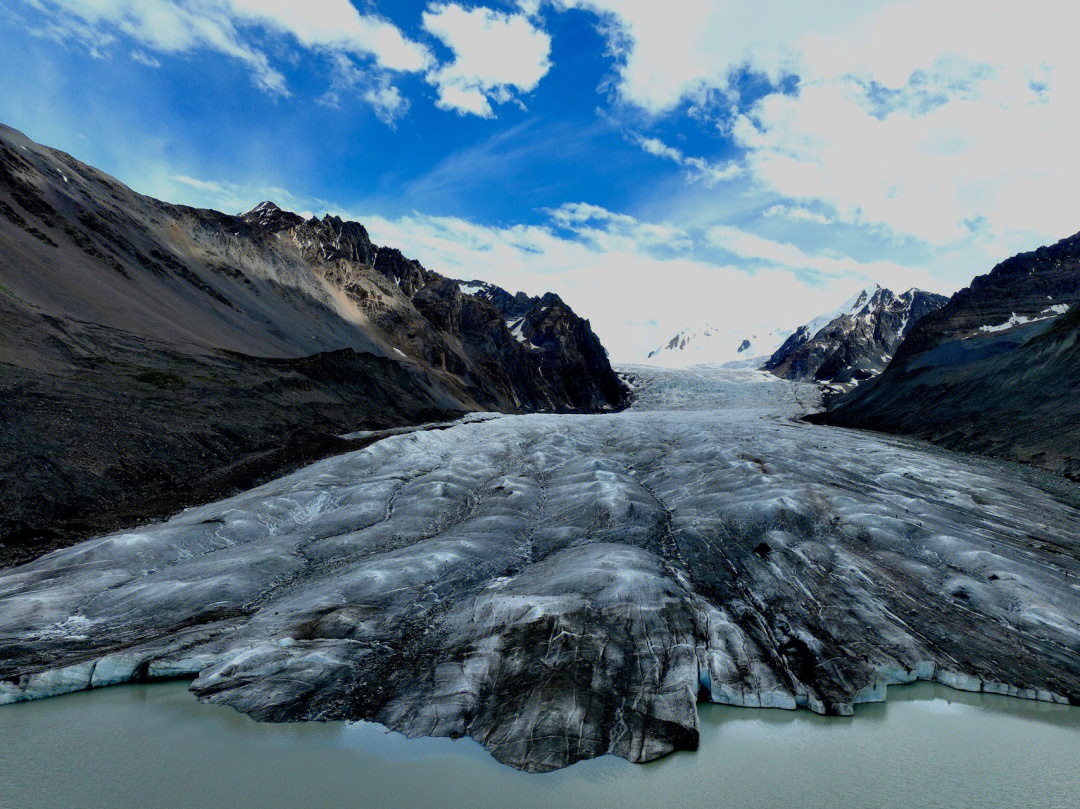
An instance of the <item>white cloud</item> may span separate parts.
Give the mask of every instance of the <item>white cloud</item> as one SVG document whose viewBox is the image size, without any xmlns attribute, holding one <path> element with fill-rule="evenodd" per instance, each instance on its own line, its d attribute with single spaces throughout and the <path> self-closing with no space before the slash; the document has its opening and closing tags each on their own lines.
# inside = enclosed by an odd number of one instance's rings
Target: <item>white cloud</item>
<svg viewBox="0 0 1080 809">
<path fill-rule="evenodd" d="M 616 59 L 617 91 L 622 99 L 655 115 L 671 110 L 684 100 L 698 98 L 707 90 L 730 91 L 732 73 L 747 65 L 777 81 L 794 70 L 799 56 L 792 44 L 809 31 L 831 31 L 842 22 L 865 14 L 881 2 L 792 4 L 789 0 L 760 0 L 754 3 L 717 2 L 713 0 L 669 0 L 663 3 L 652 0 L 552 0 L 558 7 L 587 9 L 599 15 L 611 54 Z"/>
<path fill-rule="evenodd" d="M 670 160 L 682 164 L 684 160 L 684 155 L 680 150 L 666 145 L 660 140 L 656 138 L 639 138 L 638 142 L 642 149 L 650 154 Z"/>
<path fill-rule="evenodd" d="M 734 160 L 722 164 L 709 162 L 703 158 L 687 156 L 679 149 L 667 145 L 657 138 L 636 136 L 636 141 L 643 150 L 650 154 L 676 163 L 686 169 L 687 179 L 691 181 L 703 180 L 709 187 L 723 180 L 731 179 L 739 175 L 741 169 Z"/>
<path fill-rule="evenodd" d="M 454 60 L 431 70 L 426 77 L 438 90 L 437 106 L 464 114 L 494 117 L 491 102 L 502 103 L 515 99 L 515 93 L 532 91 L 550 68 L 551 39 L 547 33 L 536 27 L 525 14 L 506 14 L 482 7 L 468 9 L 454 2 L 430 6 L 423 14 L 423 26 L 428 32 L 442 41 L 454 54 Z"/>
<path fill-rule="evenodd" d="M 136 62 L 155 69 L 161 67 L 161 62 L 157 59 L 139 50 L 131 50 L 130 55 L 131 59 Z"/>
<path fill-rule="evenodd" d="M 371 106 L 376 116 L 385 123 L 391 126 L 409 110 L 409 102 L 391 82 L 389 75 L 384 72 L 372 72 L 358 68 L 353 60 L 344 54 L 337 53 L 330 55 L 332 66 L 330 87 L 318 101 L 328 106 L 339 107 L 343 96 L 358 95 Z"/>
<path fill-rule="evenodd" d="M 208 192 L 214 194 L 221 194 L 225 193 L 224 187 L 220 184 L 216 182 L 202 180 L 181 174 L 170 175 L 170 179 L 204 192 Z"/>
<path fill-rule="evenodd" d="M 431 64 L 431 56 L 425 46 L 407 39 L 395 25 L 372 14 L 361 14 L 349 0 L 217 0 L 227 5 L 238 18 L 271 28 L 292 36 L 304 47 L 373 58 L 380 68 L 398 72 L 417 72 L 425 69 Z"/>
<path fill-rule="evenodd" d="M 591 221 L 619 224 L 624 226 L 637 224 L 637 220 L 633 216 L 613 212 L 600 206 L 588 203 L 566 203 L 556 209 L 546 211 L 550 216 L 553 222 L 566 229 L 577 230 Z"/>
<path fill-rule="evenodd" d="M 580 202 L 576 203 L 565 203 L 558 208 L 546 210 L 553 224 L 576 234 L 579 239 L 600 250 L 666 249 L 676 251 L 689 249 L 693 243 L 689 234 L 683 229 L 668 223 L 646 223 L 626 214 L 616 213 L 597 205 Z"/>
<path fill-rule="evenodd" d="M 692 179 L 702 179 L 710 186 L 720 181 L 731 179 L 741 173 L 741 169 L 735 161 L 729 161 L 723 164 L 712 163 L 702 158 L 696 157 L 685 157 L 683 165 L 688 168 L 688 176 Z"/>
<path fill-rule="evenodd" d="M 745 166 L 761 188 L 797 203 L 818 203 L 834 211 L 838 221 L 886 227 L 936 246 L 954 245 L 973 237 L 998 241 L 1013 231 L 1048 240 L 1074 232 L 1078 225 L 1075 205 L 1070 204 L 1080 183 L 1080 154 L 1071 143 L 1080 126 L 1080 56 L 1075 41 L 1080 25 L 1080 5 L 1052 0 L 952 0 L 877 0 L 873 2 L 793 5 L 783 0 L 746 4 L 683 0 L 662 4 L 641 0 L 558 0 L 558 5 L 584 7 L 598 13 L 615 61 L 617 95 L 625 102 L 658 116 L 687 103 L 735 113 L 734 125 L 725 129 L 745 151 Z M 784 77 L 798 77 L 797 91 L 769 92 L 746 107 L 739 95 L 737 77 L 747 72 L 767 77 L 776 88 Z"/>
<path fill-rule="evenodd" d="M 455 111 L 461 114 L 471 114 L 486 118 L 494 117 L 494 113 L 486 96 L 481 90 L 475 87 L 462 87 L 452 84 L 447 84 L 439 87 L 439 95 L 435 105 L 442 109 Z"/>
<path fill-rule="evenodd" d="M 402 95 L 399 89 L 383 77 L 374 85 L 363 91 L 362 98 L 371 105 L 377 117 L 385 123 L 391 124 L 406 113 L 410 104 Z"/>
<path fill-rule="evenodd" d="M 710 227 L 706 235 L 709 243 L 736 256 L 768 267 L 789 269 L 794 271 L 805 270 L 833 278 L 847 278 L 878 283 L 898 291 L 915 286 L 937 292 L 940 285 L 924 269 L 911 267 L 888 261 L 862 262 L 850 257 L 825 254 L 812 255 L 793 244 L 771 240 L 728 225 Z"/>
<path fill-rule="evenodd" d="M 766 218 L 785 218 L 794 221 L 803 221 L 826 225 L 832 224 L 833 220 L 823 214 L 808 209 L 804 207 L 779 204 L 775 204 L 763 211 L 762 216 Z"/>
<path fill-rule="evenodd" d="M 963 239 L 975 228 L 987 228 L 993 234 L 1018 229 L 1054 238 L 1077 230 L 1076 209 L 1065 203 L 1080 184 L 1080 160 L 1068 134 L 1080 127 L 1075 76 L 1054 75 L 1048 103 L 1030 86 L 1006 80 L 979 79 L 966 91 L 937 90 L 945 100 L 928 111 L 904 106 L 881 116 L 874 105 L 876 91 L 851 80 L 825 80 L 805 83 L 797 96 L 770 95 L 757 102 L 734 126 L 735 139 L 746 148 L 749 170 L 762 185 L 791 199 L 819 201 L 836 210 L 840 219 L 854 223 L 884 224 L 898 233 L 911 234 L 931 244 L 943 245 Z M 910 84 L 898 89 L 901 96 L 909 93 Z"/>
<path fill-rule="evenodd" d="M 813 282 L 779 262 L 753 270 L 694 257 L 690 236 L 668 225 L 642 222 L 630 216 L 585 203 L 575 203 L 550 211 L 551 224 L 492 227 L 457 218 L 415 214 L 392 220 L 376 216 L 352 217 L 364 222 L 376 243 L 394 245 L 439 273 L 468 280 L 478 278 L 532 294 L 555 291 L 582 316 L 587 318 L 615 361 L 640 361 L 662 340 L 691 323 L 706 322 L 750 334 L 797 325 L 839 304 L 862 281 L 862 274 L 844 275 Z M 673 248 L 667 237 L 677 233 Z"/>
<path fill-rule="evenodd" d="M 375 73 L 424 71 L 431 65 L 431 55 L 425 46 L 407 39 L 393 24 L 372 14 L 361 14 L 349 0 L 149 0 L 26 0 L 52 17 L 50 32 L 59 38 L 75 38 L 97 53 L 111 45 L 119 33 L 131 38 L 146 50 L 164 54 L 189 53 L 200 50 L 216 51 L 245 63 L 258 86 L 271 93 L 288 94 L 285 77 L 270 62 L 267 54 L 252 34 L 257 31 L 287 37 L 303 47 L 326 55 L 358 58 Z M 386 109 L 387 94 L 368 91 L 364 96 Z"/>
</svg>

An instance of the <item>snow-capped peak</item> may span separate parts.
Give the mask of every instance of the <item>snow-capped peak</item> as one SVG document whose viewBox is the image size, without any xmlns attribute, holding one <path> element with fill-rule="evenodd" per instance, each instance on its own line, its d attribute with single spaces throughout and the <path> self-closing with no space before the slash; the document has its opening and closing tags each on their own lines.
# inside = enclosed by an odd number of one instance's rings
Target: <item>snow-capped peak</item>
<svg viewBox="0 0 1080 809">
<path fill-rule="evenodd" d="M 888 363 L 912 324 L 927 313 L 945 304 L 947 298 L 913 289 L 898 297 L 891 291 L 875 284 L 859 290 L 839 307 L 812 320 L 794 331 L 791 337 L 765 363 L 764 368 L 782 377 L 792 379 L 814 378 L 820 381 L 830 380 L 844 384 L 852 384 L 880 373 Z"/>
<path fill-rule="evenodd" d="M 700 364 L 719 364 L 767 357 L 781 345 L 791 332 L 778 329 L 770 332 L 748 333 L 741 331 L 727 330 L 706 323 L 682 329 L 657 348 L 648 354 L 648 363 L 670 367 L 684 367 Z"/>
</svg>

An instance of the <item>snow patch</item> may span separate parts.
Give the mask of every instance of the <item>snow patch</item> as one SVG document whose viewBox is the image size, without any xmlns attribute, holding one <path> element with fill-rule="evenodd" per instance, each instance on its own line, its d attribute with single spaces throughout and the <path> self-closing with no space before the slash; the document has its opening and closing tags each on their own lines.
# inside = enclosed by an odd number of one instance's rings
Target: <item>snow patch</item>
<svg viewBox="0 0 1080 809">
<path fill-rule="evenodd" d="M 1030 317 L 1022 315 L 1018 315 L 1014 312 L 1008 320 L 1001 324 L 995 325 L 985 325 L 980 328 L 980 333 L 993 333 L 1005 331 L 1024 324 L 1046 320 L 1064 314 L 1071 307 L 1067 304 L 1055 304 L 1042 310 L 1041 316 Z"/>
<path fill-rule="evenodd" d="M 525 317 L 515 319 L 511 319 L 506 321 L 507 328 L 511 331 L 512 335 L 521 343 L 529 347 L 533 347 L 529 340 L 523 333 L 523 328 L 525 321 Z"/>
</svg>

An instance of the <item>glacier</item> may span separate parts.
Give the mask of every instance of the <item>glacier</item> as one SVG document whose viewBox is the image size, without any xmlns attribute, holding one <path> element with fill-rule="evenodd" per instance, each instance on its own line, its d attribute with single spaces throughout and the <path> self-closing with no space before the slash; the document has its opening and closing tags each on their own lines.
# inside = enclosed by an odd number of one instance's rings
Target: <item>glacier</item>
<svg viewBox="0 0 1080 809">
<path fill-rule="evenodd" d="M 185 511 L 165 522 L 90 540 L 0 573 L 0 704 L 131 681 L 190 676 L 198 699 L 229 705 L 261 721 L 372 719 L 409 735 L 472 736 L 504 764 L 542 772 L 608 752 L 639 763 L 698 744 L 698 701 L 850 715 L 860 703 L 885 700 L 888 686 L 930 679 L 955 688 L 1063 703 L 1080 703 L 1080 517 L 1075 491 L 1047 486 L 1005 464 L 937 450 L 911 440 L 808 424 L 799 417 L 820 406 L 820 389 L 751 370 L 702 367 L 680 371 L 635 367 L 624 369 L 635 391 L 634 405 L 619 414 L 491 416 L 388 436 L 362 450 L 327 459 L 238 496 Z"/>
</svg>

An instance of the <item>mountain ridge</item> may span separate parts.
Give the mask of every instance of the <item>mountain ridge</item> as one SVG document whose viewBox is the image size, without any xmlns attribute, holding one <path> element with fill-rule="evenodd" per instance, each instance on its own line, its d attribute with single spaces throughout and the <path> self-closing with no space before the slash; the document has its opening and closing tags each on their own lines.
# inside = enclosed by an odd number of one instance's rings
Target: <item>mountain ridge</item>
<svg viewBox="0 0 1080 809">
<path fill-rule="evenodd" d="M 921 319 L 900 346 L 883 375 L 850 393 L 830 399 L 826 410 L 809 418 L 814 422 L 909 435 L 945 446 L 1036 466 L 1073 479 L 1080 479 L 1080 412 L 1076 394 L 1080 386 L 1080 237 L 1079 233 L 1051 245 L 1008 258 L 955 294 L 945 306 Z"/>
<path fill-rule="evenodd" d="M 266 201 L 240 216 L 177 205 L 147 197 L 69 155 L 35 143 L 10 127 L 0 127 L 0 308 L 7 326 L 0 335 L 0 461 L 0 496 L 8 507 L 0 517 L 0 558 L 26 558 L 95 532 L 100 533 L 227 493 L 343 448 L 338 434 L 449 419 L 468 411 L 535 412 L 599 412 L 623 408 L 629 398 L 587 322 L 559 301 L 557 312 L 531 313 L 538 346 L 517 340 L 492 302 L 460 292 L 459 283 L 427 269 L 395 248 L 373 245 L 363 225 L 332 216 L 305 218 Z M 202 484 L 232 470 L 219 488 Z M 139 513 L 137 502 L 161 502 Z"/>
<path fill-rule="evenodd" d="M 889 363 L 897 347 L 919 320 L 945 303 L 947 299 L 943 296 L 912 288 L 899 295 L 879 285 L 862 289 L 841 307 L 798 328 L 766 362 L 763 368 L 782 378 L 797 380 L 812 380 L 837 386 L 856 385 L 881 373 Z"/>
</svg>

